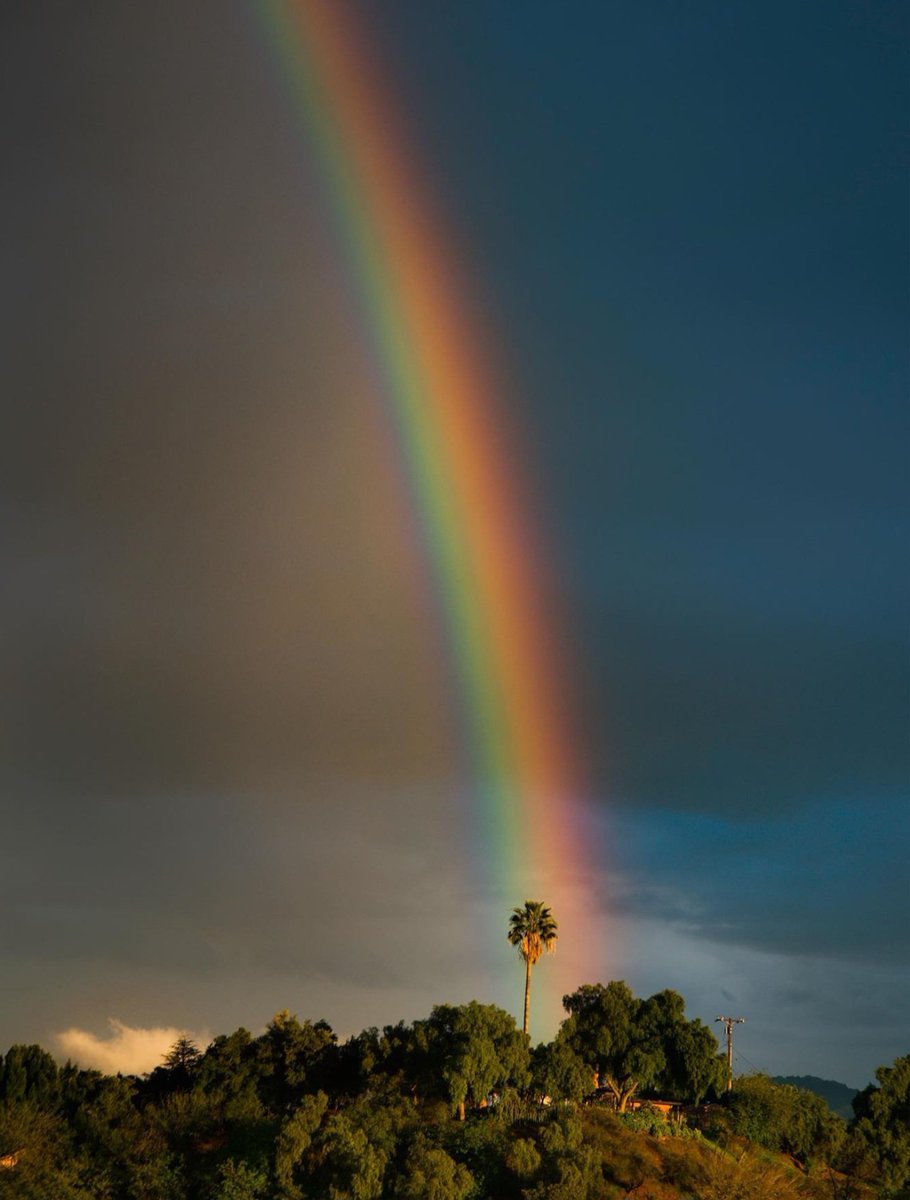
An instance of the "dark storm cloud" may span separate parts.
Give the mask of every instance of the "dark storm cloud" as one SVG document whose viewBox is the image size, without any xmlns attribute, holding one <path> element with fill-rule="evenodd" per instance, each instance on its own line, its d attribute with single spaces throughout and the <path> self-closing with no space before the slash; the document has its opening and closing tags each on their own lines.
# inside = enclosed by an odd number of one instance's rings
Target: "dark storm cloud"
<svg viewBox="0 0 910 1200">
<path fill-rule="evenodd" d="M 12 1041 L 78 1022 L 222 1029 L 290 1005 L 348 1028 L 423 1013 L 434 1000 L 513 995 L 477 966 L 476 934 L 500 920 L 470 868 L 472 830 L 455 768 L 440 651 L 376 387 L 308 145 L 246 11 L 213 4 L 47 4 L 4 9 L 3 410 L 0 512 L 4 836 L 0 856 L 4 946 L 18 969 L 0 1015 Z M 894 113 L 904 108 L 905 32 L 889 6 L 578 5 L 569 21 L 540 6 L 389 4 L 358 9 L 395 89 L 512 381 L 505 391 L 527 433 L 542 545 L 549 544 L 576 655 L 595 826 L 607 812 L 610 870 L 594 886 L 627 934 L 628 975 L 640 991 L 677 985 L 706 1020 L 722 1002 L 747 1006 L 758 1065 L 831 1074 L 840 1051 L 851 1083 L 904 1045 L 897 1021 L 908 913 L 899 842 L 906 837 L 906 226 Z M 814 1025 L 803 1043 L 789 1022 Z"/>
<path fill-rule="evenodd" d="M 482 241 L 506 358 L 515 368 L 522 414 L 545 447 L 536 472 L 588 683 L 587 724 L 604 794 L 614 801 L 698 812 L 783 811 L 830 796 L 853 802 L 906 791 L 908 541 L 905 163 L 896 143 L 893 113 L 906 108 L 905 29 L 892 5 L 861 11 L 850 5 L 736 7 L 707 3 L 693 7 L 582 5 L 568 22 L 533 4 L 521 23 L 491 16 L 479 33 L 471 8 L 419 14 L 387 40 L 405 84 L 428 91 L 437 64 L 426 48 L 447 41 L 463 49 L 449 69 L 459 104 L 422 112 L 441 188 L 471 239 Z"/>
<path fill-rule="evenodd" d="M 901 895 L 905 872 L 903 848 L 909 831 L 906 815 L 895 802 L 868 799 L 859 807 L 836 801 L 819 802 L 793 812 L 758 818 L 746 804 L 736 820 L 679 813 L 628 814 L 617 818 L 614 833 L 635 865 L 635 884 L 615 896 L 612 903 L 621 911 L 674 923 L 693 937 L 784 955 L 840 959 L 848 963 L 905 964 L 910 943 L 904 905 L 890 900 Z"/>
<path fill-rule="evenodd" d="M 130 973 L 140 967 L 172 974 L 196 973 L 216 979 L 241 969 L 273 977 L 288 972 L 300 981 L 322 979 L 346 986 L 393 987 L 450 973 L 452 949 L 470 936 L 451 931 L 443 941 L 436 932 L 440 917 L 451 907 L 463 908 L 469 897 L 452 853 L 460 835 L 441 806 L 447 798 L 418 794 L 383 797 L 376 786 L 358 796 L 349 783 L 322 780 L 317 788 L 300 784 L 293 794 L 246 796 L 165 795 L 107 799 L 67 794 L 51 805 L 23 804 L 8 832 L 17 845 L 33 848 L 29 856 L 5 854 L 0 896 L 9 923 L 3 935 L 10 954 L 27 963 L 93 964 L 103 977 L 115 966 Z M 415 909 L 436 913 L 436 920 L 417 920 Z"/>
<path fill-rule="evenodd" d="M 44 23 L 20 22 L 17 65 L 8 81 L 20 119 L 12 139 L 9 256 L 19 269 L 4 369 L 5 426 L 2 498 L 10 586 L 2 602 L 11 688 L 9 769 L 100 789 L 206 788 L 306 764 L 317 771 L 356 760 L 362 773 L 424 769 L 445 755 L 432 711 L 424 614 L 378 429 L 376 398 L 308 207 L 312 200 L 290 127 L 280 137 L 249 76 L 256 62 L 228 26 L 222 54 L 200 59 L 199 28 L 176 9 L 126 18 L 112 9 L 84 27 L 61 8 L 50 46 L 63 60 L 61 74 L 39 72 L 47 57 Z M 359 695 L 359 712 L 350 720 L 351 692 Z M 67 56 L 67 30 L 81 49 Z M 188 40 L 168 36 L 176 21 Z"/>
<path fill-rule="evenodd" d="M 861 801 L 864 789 L 900 790 L 906 775 L 904 710 L 907 686 L 903 636 L 893 620 L 857 628 L 813 612 L 811 601 L 797 614 L 755 610 L 756 598 L 737 605 L 706 585 L 699 601 L 684 595 L 694 573 L 683 567 L 672 608 L 666 602 L 667 577 L 653 590 L 635 574 L 635 555 L 630 553 L 616 573 L 628 589 L 627 604 L 608 600 L 597 610 L 598 624 L 589 644 L 601 680 L 609 681 L 610 697 L 602 703 L 603 770 L 617 794 L 664 807 L 722 813 L 779 812 L 823 794 Z"/>
</svg>

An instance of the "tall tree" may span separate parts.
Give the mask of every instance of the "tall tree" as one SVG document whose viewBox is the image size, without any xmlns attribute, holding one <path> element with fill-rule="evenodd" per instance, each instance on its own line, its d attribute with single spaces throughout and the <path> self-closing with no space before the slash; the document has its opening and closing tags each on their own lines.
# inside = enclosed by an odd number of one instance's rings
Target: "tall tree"
<svg viewBox="0 0 910 1200">
<path fill-rule="evenodd" d="M 549 907 L 539 901 L 526 900 L 524 906 L 514 908 L 509 921 L 508 941 L 518 949 L 519 955 L 526 965 L 523 1032 L 527 1035 L 529 1028 L 530 992 L 531 970 L 545 952 L 552 953 L 558 938 L 557 923 Z"/>
</svg>

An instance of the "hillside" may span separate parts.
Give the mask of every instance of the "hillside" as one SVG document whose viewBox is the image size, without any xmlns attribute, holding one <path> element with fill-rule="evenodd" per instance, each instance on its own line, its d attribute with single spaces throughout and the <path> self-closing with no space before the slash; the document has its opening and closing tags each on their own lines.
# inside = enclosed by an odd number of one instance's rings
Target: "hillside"
<svg viewBox="0 0 910 1200">
<path fill-rule="evenodd" d="M 327 1107 L 323 1093 L 305 1100 L 281 1127 L 263 1128 L 242 1121 L 232 1130 L 212 1123 L 196 1105 L 171 1100 L 153 1123 L 167 1126 L 173 1153 L 152 1156 L 115 1127 L 100 1129 L 89 1140 L 68 1138 L 64 1124 L 27 1106 L 11 1123 L 9 1112 L 0 1111 L 0 1138 L 15 1146 L 7 1166 L 0 1155 L 0 1191 L 7 1200 L 105 1200 L 112 1196 L 141 1200 L 289 1200 L 332 1196 L 333 1200 L 585 1200 L 811 1200 L 879 1200 L 880 1191 L 818 1163 L 810 1166 L 730 1132 L 723 1118 L 706 1131 L 647 1112 L 619 1115 L 601 1106 L 544 1109 L 517 1104 L 510 1111 L 470 1113 L 462 1123 L 446 1108 L 430 1104 L 404 1105 L 373 1097 L 338 1108 Z M 85 1111 L 77 1124 L 92 1125 L 97 1118 Z"/>
<path fill-rule="evenodd" d="M 805 1076 L 775 1076 L 775 1082 L 789 1085 L 812 1092 L 825 1100 L 833 1112 L 849 1121 L 854 1117 L 852 1102 L 859 1090 L 839 1082 L 809 1075 Z"/>
<path fill-rule="evenodd" d="M 640 1000 L 620 981 L 585 986 L 566 998 L 567 1017 L 552 1043 L 532 1047 L 510 1014 L 490 1004 L 438 1005 L 423 1019 L 365 1031 L 340 1043 L 329 1025 L 279 1012 L 258 1037 L 243 1028 L 216 1037 L 204 1050 L 181 1035 L 156 1069 L 144 1076 L 113 1076 L 58 1063 L 38 1045 L 15 1045 L 0 1057 L 0 1192 L 5 1200 L 616 1200 L 875 1200 L 905 1197 L 910 1180 L 910 1138 L 905 1130 L 910 1091 L 910 1056 L 875 1072 L 880 1085 L 861 1094 L 856 1121 L 848 1128 L 820 1096 L 760 1075 L 740 1077 L 730 1094 L 723 1089 L 724 1063 L 709 1029 L 685 1018 L 683 998 L 668 990 Z"/>
</svg>

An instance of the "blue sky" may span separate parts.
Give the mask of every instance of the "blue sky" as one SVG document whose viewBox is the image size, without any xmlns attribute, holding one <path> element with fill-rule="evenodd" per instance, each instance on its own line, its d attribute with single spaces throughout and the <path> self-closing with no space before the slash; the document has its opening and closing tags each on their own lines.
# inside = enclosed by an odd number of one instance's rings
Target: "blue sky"
<svg viewBox="0 0 910 1200">
<path fill-rule="evenodd" d="M 863 1083 L 908 1046 L 899 1006 L 907 985 L 907 441 L 906 6 L 892 3 L 457 3 L 384 0 L 357 9 L 511 380 L 507 403 L 526 438 L 535 519 L 551 552 L 578 669 L 579 724 L 593 770 L 590 816 L 610 850 L 594 898 L 622 927 L 627 979 L 639 993 L 675 986 L 703 1019 L 741 1007 L 743 1066 Z M 44 1040 L 71 1026 L 102 1036 L 109 1016 L 135 1029 L 256 1027 L 285 1006 L 349 1032 L 474 995 L 515 1007 L 509 955 L 495 978 L 476 962 L 464 921 L 501 922 L 500 896 L 472 893 L 465 836 L 408 576 L 409 550 L 379 447 L 367 374 L 308 145 L 248 6 L 162 3 L 147 12 L 101 2 L 88 15 L 53 1 L 2 15 L 8 184 L 3 197 L 6 433 L 0 499 L 7 664 L 0 891 L 17 985 L 0 1000 L 0 1042 Z M 302 944 L 298 913 L 317 908 L 320 928 Z M 371 952 L 380 919 L 397 953 Z"/>
</svg>

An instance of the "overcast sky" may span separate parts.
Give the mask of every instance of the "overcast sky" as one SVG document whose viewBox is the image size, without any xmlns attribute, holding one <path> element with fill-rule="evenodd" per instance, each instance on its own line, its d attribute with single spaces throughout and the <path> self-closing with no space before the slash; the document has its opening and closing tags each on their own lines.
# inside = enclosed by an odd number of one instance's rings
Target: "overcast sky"
<svg viewBox="0 0 910 1200">
<path fill-rule="evenodd" d="M 370 376 L 310 141 L 285 90 L 253 4 L 15 1 L 0 13 L 4 163 L 0 518 L 3 693 L 0 1048 L 32 1039 L 54 1048 L 104 1063 L 132 1067 L 180 1028 L 205 1035 L 261 1025 L 284 1006 L 346 1034 L 472 997 L 518 1009 L 522 979 L 503 934 L 500 961 L 476 955 L 477 928 L 506 927 L 502 895 L 478 885 L 437 670 L 414 585 L 413 541 L 380 429 Z M 695 1016 L 742 1015 L 740 1068 L 833 1077 L 858 1087 L 908 1047 L 908 649 L 906 4 L 839 0 L 669 3 L 363 0 L 356 16 L 397 104 L 420 175 L 451 234 L 512 384 L 504 400 L 523 435 L 535 520 L 558 575 L 592 794 L 581 799 L 606 855 L 591 901 L 592 930 L 611 928 L 623 955 L 615 970 L 641 995 L 674 986 Z"/>
</svg>

